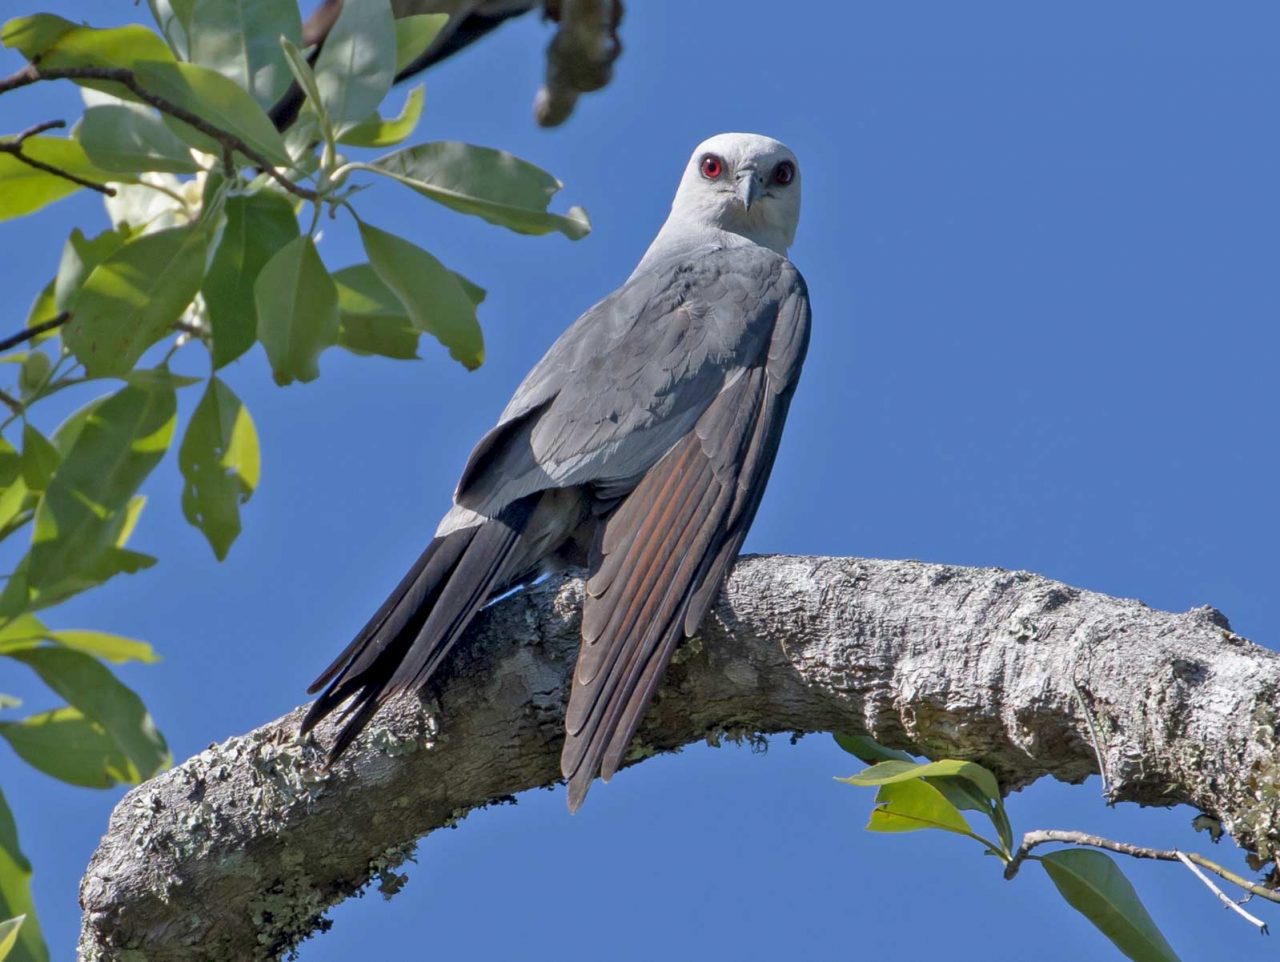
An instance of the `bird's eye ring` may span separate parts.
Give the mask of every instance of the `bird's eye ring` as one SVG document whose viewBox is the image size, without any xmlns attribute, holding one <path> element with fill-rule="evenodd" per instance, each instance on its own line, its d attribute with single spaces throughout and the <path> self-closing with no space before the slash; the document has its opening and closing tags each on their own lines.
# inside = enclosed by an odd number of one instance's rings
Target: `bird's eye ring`
<svg viewBox="0 0 1280 962">
<path fill-rule="evenodd" d="M 774 183 L 783 186 L 791 183 L 794 179 L 796 171 L 793 163 L 789 161 L 782 161 L 775 166 L 772 177 Z"/>
<path fill-rule="evenodd" d="M 708 180 L 715 180 L 719 179 L 723 172 L 724 165 L 721 158 L 713 154 L 707 154 L 702 159 L 700 165 L 701 174 Z"/>
</svg>

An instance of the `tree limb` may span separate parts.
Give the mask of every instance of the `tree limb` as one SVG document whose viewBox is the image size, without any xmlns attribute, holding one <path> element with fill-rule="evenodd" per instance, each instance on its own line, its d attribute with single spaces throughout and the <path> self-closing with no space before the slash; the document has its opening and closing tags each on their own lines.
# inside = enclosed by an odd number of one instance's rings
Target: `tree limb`
<svg viewBox="0 0 1280 962">
<path fill-rule="evenodd" d="M 889 561 L 776 557 L 743 559 L 703 632 L 679 652 L 637 738 L 637 758 L 723 733 L 842 730 L 927 756 L 974 758 L 993 770 L 1007 789 L 1020 788 L 1047 774 L 1076 783 L 1106 765 L 1110 800 L 1162 806 L 1184 803 L 1214 814 L 1238 841 L 1268 860 L 1280 834 L 1280 776 L 1275 739 L 1280 657 L 1232 633 L 1222 615 L 1208 607 L 1174 615 L 1018 572 Z M 394 870 L 422 835 L 515 793 L 557 781 L 565 689 L 579 642 L 581 582 L 554 578 L 484 611 L 425 701 L 406 697 L 388 706 L 349 754 L 327 772 L 318 745 L 294 741 L 302 710 L 211 748 L 124 796 L 82 882 L 81 959 L 211 960 L 271 958 L 325 925 L 322 911 L 375 879 L 397 888 Z M 332 739 L 332 727 L 321 726 L 320 743 Z"/>
<path fill-rule="evenodd" d="M 115 196 L 116 191 L 108 186 L 89 180 L 30 156 L 23 151 L 23 143 L 31 137 L 46 131 L 66 127 L 65 121 L 53 120 L 36 124 L 18 134 L 8 138 L 0 139 L 0 153 L 7 153 L 23 164 L 109 196 Z"/>
<path fill-rule="evenodd" d="M 1030 856 L 1031 850 L 1046 843 L 1064 843 L 1072 845 L 1094 847 L 1140 859 L 1183 862 L 1203 867 L 1254 896 L 1280 903 L 1280 892 L 1250 881 L 1242 876 L 1195 852 L 1184 852 L 1176 849 L 1162 850 L 1104 838 L 1080 831 L 1036 830 L 1025 834 L 1021 844 L 1004 869 L 1005 879 L 1014 878 L 1023 862 Z"/>
<path fill-rule="evenodd" d="M 238 135 L 212 124 L 193 112 L 145 88 L 137 79 L 133 71 L 123 68 L 91 67 L 41 68 L 34 64 L 30 64 L 0 82 L 0 94 L 37 82 L 63 79 L 82 80 L 98 80 L 118 83 L 161 112 L 180 120 L 218 142 L 226 154 L 238 151 L 286 190 L 304 200 L 317 201 L 320 194 L 293 181 L 279 172 L 269 158 L 249 145 Z M 95 186 L 89 183 L 76 180 L 86 186 Z"/>
<path fill-rule="evenodd" d="M 16 333 L 0 339 L 0 353 L 38 337 L 42 334 L 62 326 L 71 320 L 73 314 L 64 310 L 52 318 L 39 322 Z"/>
</svg>

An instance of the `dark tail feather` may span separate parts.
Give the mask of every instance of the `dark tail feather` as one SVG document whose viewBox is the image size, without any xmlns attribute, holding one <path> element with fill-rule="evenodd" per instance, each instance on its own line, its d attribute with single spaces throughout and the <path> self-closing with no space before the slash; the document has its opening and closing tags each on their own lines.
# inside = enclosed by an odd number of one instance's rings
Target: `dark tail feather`
<svg viewBox="0 0 1280 962">
<path fill-rule="evenodd" d="M 508 506 L 498 517 L 472 528 L 459 530 L 433 540 L 375 614 L 342 653 L 311 685 L 310 693 L 327 686 L 308 711 L 300 727 L 303 735 L 350 698 L 342 717 L 344 725 L 329 752 L 329 762 L 336 760 L 358 735 L 380 707 L 395 694 L 425 684 L 486 600 L 502 587 L 508 560 L 530 516 L 533 498 Z"/>
</svg>

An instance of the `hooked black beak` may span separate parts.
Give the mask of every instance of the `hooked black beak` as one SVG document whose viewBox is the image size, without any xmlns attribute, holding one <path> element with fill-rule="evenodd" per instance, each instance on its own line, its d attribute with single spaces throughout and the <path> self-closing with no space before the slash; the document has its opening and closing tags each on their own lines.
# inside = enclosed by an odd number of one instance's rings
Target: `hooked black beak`
<svg viewBox="0 0 1280 962">
<path fill-rule="evenodd" d="M 763 185 L 753 170 L 745 170 L 739 176 L 737 193 L 745 209 L 749 211 L 754 203 L 763 193 Z"/>
</svg>

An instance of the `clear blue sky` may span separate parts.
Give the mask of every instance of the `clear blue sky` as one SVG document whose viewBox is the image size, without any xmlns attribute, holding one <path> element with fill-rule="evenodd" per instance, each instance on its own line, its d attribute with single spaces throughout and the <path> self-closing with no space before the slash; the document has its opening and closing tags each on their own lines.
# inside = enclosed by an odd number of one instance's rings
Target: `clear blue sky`
<svg viewBox="0 0 1280 962">
<path fill-rule="evenodd" d="M 157 470 L 136 544 L 162 563 L 57 610 L 56 625 L 106 629 L 150 640 L 166 660 L 122 672 L 155 713 L 178 759 L 285 713 L 401 574 L 434 529 L 465 456 L 529 366 L 577 314 L 624 279 L 662 221 L 687 153 L 709 133 L 763 131 L 787 142 L 802 160 L 806 203 L 793 256 L 813 292 L 813 344 L 770 489 L 746 547 L 757 552 L 848 554 L 1022 568 L 1175 611 L 1211 602 L 1254 640 L 1280 643 L 1277 417 L 1280 302 L 1280 8 L 1273 3 L 1099 2 L 736 3 L 630 2 L 616 79 L 553 133 L 534 128 L 529 110 L 549 29 L 530 18 L 428 76 L 428 111 L 419 135 L 506 147 L 558 174 L 597 226 L 586 241 L 521 237 L 442 210 L 389 185 L 360 198 L 370 222 L 412 236 L 484 287 L 489 363 L 470 375 L 428 342 L 418 364 L 326 355 L 314 385 L 274 388 L 259 348 L 227 374 L 256 417 L 264 448 L 263 481 L 229 561 L 221 565 L 180 515 L 175 457 Z M 578 960 L 864 958 L 1075 961 L 1118 957 L 1031 869 L 1009 884 L 971 843 L 930 833 L 891 837 L 863 833 L 871 795 L 830 781 L 857 766 L 821 734 L 768 750 L 691 748 L 622 773 L 570 818 L 561 790 L 536 792 L 426 840 L 407 888 L 388 904 L 375 895 L 337 909 L 332 933 L 302 947 L 305 962 L 361 957 Z M 77 931 L 76 883 L 120 793 L 72 789 L 31 772 L 0 748 L 2 781 L 39 874 L 35 891 L 56 959 L 69 958 Z M 1274 951 L 1179 868 L 1124 865 L 1184 961 L 1271 958 Z M 1041 784 L 1010 799 L 1015 828 L 1084 828 L 1150 845 L 1205 846 L 1188 828 L 1192 811 L 1107 810 L 1095 779 L 1081 787 Z M 95 197 L 81 196 L 0 229 L 7 330 L 19 324 L 73 223 L 106 224 Z M 3 131 L 77 111 L 75 92 L 52 87 L 4 97 Z M 44 8 L 101 23 L 145 15 L 145 4 L 45 3 Z M 336 268 L 361 257 L 349 223 L 329 228 L 321 253 Z M 179 364 L 201 373 L 195 350 Z"/>
</svg>

